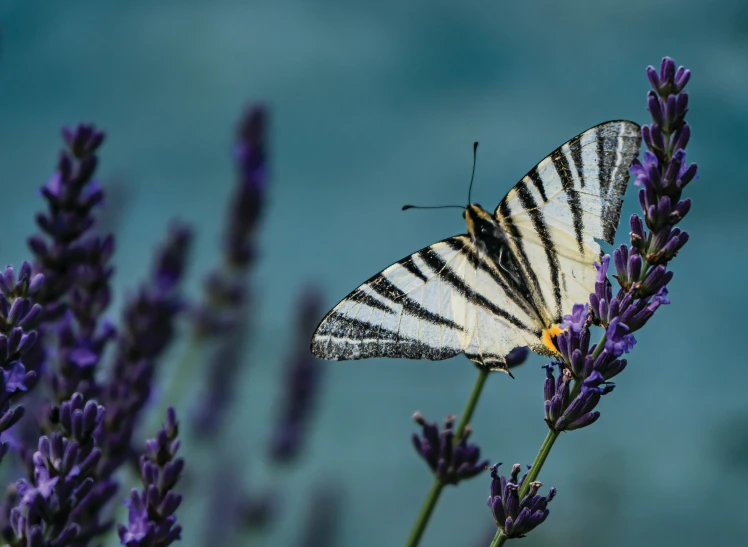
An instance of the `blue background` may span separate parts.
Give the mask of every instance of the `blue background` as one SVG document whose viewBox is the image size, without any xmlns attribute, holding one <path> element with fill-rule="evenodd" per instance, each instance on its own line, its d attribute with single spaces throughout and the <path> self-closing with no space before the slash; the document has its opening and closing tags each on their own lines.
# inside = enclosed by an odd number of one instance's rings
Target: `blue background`
<svg viewBox="0 0 748 547">
<path fill-rule="evenodd" d="M 173 216 L 192 222 L 198 232 L 188 293 L 197 299 L 201 276 L 218 260 L 220 230 L 234 175 L 230 153 L 235 123 L 246 105 L 260 99 L 271 107 L 272 178 L 261 238 L 262 257 L 252 281 L 260 296 L 253 307 L 254 337 L 222 442 L 209 447 L 184 447 L 192 480 L 211 486 L 210 470 L 223 454 L 232 454 L 234 478 L 257 490 L 274 489 L 283 497 L 281 520 L 254 545 L 300 545 L 305 515 L 321 484 L 341 495 L 337 546 L 402 545 L 432 479 L 410 445 L 411 415 L 418 408 L 432 421 L 461 411 L 475 374 L 464 356 L 439 363 L 377 360 L 327 365 L 318 408 L 302 462 L 292 469 L 270 470 L 264 460 L 300 288 L 309 281 L 322 287 L 330 307 L 365 279 L 406 254 L 466 229 L 457 211 L 400 213 L 402 203 L 462 203 L 467 190 L 473 140 L 481 141 L 473 199 L 491 209 L 526 171 L 560 143 L 603 120 L 624 118 L 647 124 L 645 67 L 668 54 L 692 70 L 689 160 L 698 162 L 700 178 L 687 189 L 695 203 L 683 226 L 693 237 L 673 265 L 672 300 L 637 337 L 639 341 L 615 392 L 601 402 L 602 418 L 593 427 L 561 437 L 539 478 L 560 491 L 547 522 L 522 545 L 702 545 L 709 542 L 740 544 L 748 532 L 748 409 L 745 344 L 745 149 L 748 142 L 748 9 L 742 1 L 541 1 L 517 3 L 428 0 L 389 1 L 119 2 L 0 2 L 0 262 L 16 264 L 29 257 L 24 241 L 42 204 L 36 192 L 54 169 L 61 125 L 90 120 L 108 132 L 99 173 L 104 185 L 116 190 L 105 211 L 118 233 L 115 316 L 123 294 L 147 274 L 153 247 Z M 546 432 L 542 414 L 543 359 L 535 356 L 511 379 L 493 374 L 473 419 L 474 438 L 491 460 L 531 462 Z M 445 491 L 424 539 L 425 546 L 487 545 L 493 524 L 486 506 L 489 479 L 484 476 Z M 181 511 L 186 546 L 205 545 L 205 507 L 212 490 L 192 488 Z M 630 186 L 623 218 L 634 212 L 638 202 Z M 186 417 L 190 396 L 177 404 Z M 180 355 L 179 346 L 170 353 L 172 367 Z M 628 240 L 624 223 L 617 241 Z"/>
</svg>

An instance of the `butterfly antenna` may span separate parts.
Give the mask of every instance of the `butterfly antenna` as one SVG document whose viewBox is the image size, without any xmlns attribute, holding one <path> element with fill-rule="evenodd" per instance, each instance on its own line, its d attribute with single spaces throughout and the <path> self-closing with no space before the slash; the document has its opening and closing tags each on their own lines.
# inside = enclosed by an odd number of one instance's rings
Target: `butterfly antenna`
<svg viewBox="0 0 748 547">
<path fill-rule="evenodd" d="M 468 201 L 468 207 L 471 203 L 471 195 L 472 187 L 474 179 L 475 170 L 478 144 L 477 140 L 473 145 L 473 163 L 471 176 L 469 188 Z"/>
<path fill-rule="evenodd" d="M 450 205 L 440 206 L 425 206 L 409 205 L 405 205 L 401 207 L 403 211 L 410 209 L 433 209 L 454 208 L 465 209 L 465 206 Z"/>
</svg>

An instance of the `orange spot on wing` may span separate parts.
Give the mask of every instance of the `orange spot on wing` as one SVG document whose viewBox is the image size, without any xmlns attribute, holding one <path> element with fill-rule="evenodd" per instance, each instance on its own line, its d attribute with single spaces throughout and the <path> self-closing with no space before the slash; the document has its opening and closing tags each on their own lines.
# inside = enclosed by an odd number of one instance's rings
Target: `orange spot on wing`
<svg viewBox="0 0 748 547">
<path fill-rule="evenodd" d="M 554 354 L 560 354 L 555 343 L 555 338 L 565 330 L 561 329 L 558 325 L 553 325 L 552 327 L 543 330 L 542 337 L 542 341 L 545 347 L 546 347 Z"/>
</svg>

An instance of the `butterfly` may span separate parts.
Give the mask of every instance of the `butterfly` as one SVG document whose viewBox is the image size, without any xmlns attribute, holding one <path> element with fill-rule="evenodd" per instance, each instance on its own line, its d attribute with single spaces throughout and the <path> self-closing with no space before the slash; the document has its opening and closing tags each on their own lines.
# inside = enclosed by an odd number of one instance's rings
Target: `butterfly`
<svg viewBox="0 0 748 547">
<path fill-rule="evenodd" d="M 550 356 L 556 352 L 553 340 L 564 315 L 570 313 L 574 303 L 586 302 L 594 288 L 596 272 L 594 263 L 600 260 L 601 249 L 596 239 L 613 244 L 632 163 L 638 155 L 641 141 L 640 127 L 634 122 L 620 120 L 603 123 L 579 134 L 548 155 L 513 187 L 492 214 L 473 203 L 463 209 L 468 233 L 442 240 L 396 262 L 355 289 L 323 318 L 312 337 L 311 350 L 316 357 L 332 360 L 353 360 L 379 357 L 442 360 L 462 353 L 479 365 L 507 372 L 505 356 L 514 348 L 526 346 L 537 353 Z"/>
</svg>

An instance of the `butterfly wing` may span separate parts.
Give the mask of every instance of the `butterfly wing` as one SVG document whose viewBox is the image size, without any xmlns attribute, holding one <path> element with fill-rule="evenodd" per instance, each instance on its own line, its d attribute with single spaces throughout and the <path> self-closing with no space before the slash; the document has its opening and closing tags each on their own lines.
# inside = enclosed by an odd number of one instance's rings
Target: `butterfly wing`
<svg viewBox="0 0 748 547">
<path fill-rule="evenodd" d="M 330 311 L 314 332 L 311 348 L 316 357 L 334 360 L 352 360 L 379 357 L 443 360 L 464 352 L 470 359 L 493 368 L 501 368 L 506 354 L 516 347 L 528 345 L 537 339 L 541 327 L 518 298 L 497 283 L 497 271 L 491 262 L 481 260 L 468 236 L 461 235 L 436 243 L 390 266 L 361 285 Z"/>
<path fill-rule="evenodd" d="M 497 207 L 495 215 L 509 237 L 512 251 L 526 278 L 547 326 L 560 322 L 564 314 L 570 313 L 574 303 L 586 302 L 594 290 L 595 274 L 593 263 L 600 260 L 601 249 L 595 238 L 612 244 L 621 213 L 622 197 L 627 187 L 630 166 L 638 155 L 641 141 L 640 126 L 630 121 L 611 121 L 596 126 L 575 137 L 554 151 L 518 182 Z"/>
</svg>

